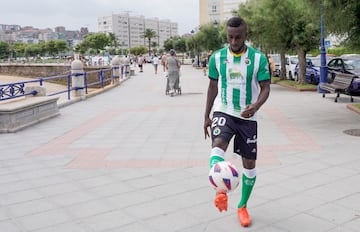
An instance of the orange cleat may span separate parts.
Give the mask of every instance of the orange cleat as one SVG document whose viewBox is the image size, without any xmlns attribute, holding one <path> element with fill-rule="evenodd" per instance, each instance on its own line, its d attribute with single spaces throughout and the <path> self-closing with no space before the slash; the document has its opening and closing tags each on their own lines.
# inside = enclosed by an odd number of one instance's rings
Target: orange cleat
<svg viewBox="0 0 360 232">
<path fill-rule="evenodd" d="M 240 222 L 240 223 L 243 227 L 247 227 L 251 225 L 251 219 L 248 213 L 246 208 L 244 207 L 240 207 L 242 208 L 238 208 L 238 218 Z"/>
<path fill-rule="evenodd" d="M 217 207 L 220 212 L 225 211 L 227 211 L 228 205 L 228 199 L 226 193 L 217 193 L 216 197 L 214 201 L 215 206 Z"/>
</svg>

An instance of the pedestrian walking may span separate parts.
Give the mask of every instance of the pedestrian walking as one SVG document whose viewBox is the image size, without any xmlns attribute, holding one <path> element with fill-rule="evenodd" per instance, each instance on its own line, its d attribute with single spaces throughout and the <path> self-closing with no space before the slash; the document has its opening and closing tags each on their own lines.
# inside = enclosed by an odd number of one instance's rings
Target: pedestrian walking
<svg viewBox="0 0 360 232">
<path fill-rule="evenodd" d="M 167 57 L 166 53 L 163 53 L 162 57 L 161 55 L 161 64 L 163 68 L 163 71 L 165 74 L 166 70 L 166 63 Z"/>
<path fill-rule="evenodd" d="M 174 96 L 176 88 L 177 89 L 179 89 L 179 85 L 180 69 L 181 66 L 179 61 L 176 57 L 176 55 L 175 50 L 171 49 L 170 51 L 170 55 L 167 59 L 166 64 L 166 68 L 168 72 L 167 83 L 168 83 L 166 88 L 170 91 L 169 92 L 170 96 Z"/>
<path fill-rule="evenodd" d="M 159 59 L 157 55 L 155 54 L 152 60 L 152 61 L 154 68 L 155 74 L 157 74 L 158 69 Z"/>
<path fill-rule="evenodd" d="M 140 70 L 139 72 L 143 72 L 143 67 L 144 59 L 143 55 L 140 55 L 138 58 L 138 62 L 137 60 L 138 66 Z"/>
</svg>

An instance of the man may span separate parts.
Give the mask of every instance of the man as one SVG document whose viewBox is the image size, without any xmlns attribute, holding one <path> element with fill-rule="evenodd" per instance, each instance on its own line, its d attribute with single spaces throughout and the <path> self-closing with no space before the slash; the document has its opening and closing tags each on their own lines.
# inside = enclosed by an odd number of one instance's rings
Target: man
<svg viewBox="0 0 360 232">
<path fill-rule="evenodd" d="M 206 58 L 207 59 L 204 59 L 203 69 L 204 73 L 204 76 L 206 76 L 207 72 L 207 68 L 210 58 L 213 53 L 213 50 L 210 50 Z"/>
<path fill-rule="evenodd" d="M 152 61 L 154 68 L 155 74 L 157 74 L 158 66 L 159 62 L 159 58 L 158 58 L 157 54 L 155 54 Z"/>
<path fill-rule="evenodd" d="M 138 66 L 140 70 L 139 72 L 143 72 L 143 68 L 144 58 L 142 54 L 138 57 L 138 61 L 137 59 Z"/>
<path fill-rule="evenodd" d="M 251 220 L 247 210 L 247 202 L 249 198 L 256 179 L 256 171 L 255 167 L 257 155 L 257 128 L 256 113 L 268 98 L 270 90 L 270 77 L 267 59 L 264 54 L 245 44 L 248 35 L 246 22 L 241 17 L 233 17 L 227 21 L 227 39 L 230 46 L 217 51 L 211 56 L 209 64 L 209 82 L 204 122 L 204 128 L 205 140 L 209 135 L 208 126 L 211 130 L 212 146 L 210 158 L 210 168 L 216 163 L 223 160 L 230 141 L 234 135 L 234 152 L 242 157 L 243 170 L 242 179 L 242 194 L 241 199 L 238 205 L 238 217 L 241 225 L 245 227 L 251 225 Z M 219 192 L 216 196 L 214 203 L 220 212 L 227 209 L 228 203 L 227 193 Z M 212 109 L 214 113 L 210 120 L 210 113 Z"/>
<path fill-rule="evenodd" d="M 163 71 L 165 74 L 166 70 L 166 63 L 167 57 L 166 53 L 163 53 L 162 57 L 161 55 L 161 64 L 163 67 Z"/>
</svg>

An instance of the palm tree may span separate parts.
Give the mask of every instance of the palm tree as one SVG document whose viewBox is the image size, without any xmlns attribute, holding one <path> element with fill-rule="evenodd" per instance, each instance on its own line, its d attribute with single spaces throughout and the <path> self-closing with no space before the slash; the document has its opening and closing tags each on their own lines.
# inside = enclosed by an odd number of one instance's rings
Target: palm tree
<svg viewBox="0 0 360 232">
<path fill-rule="evenodd" d="M 151 29 L 147 29 L 144 31 L 144 35 L 143 33 L 142 38 L 146 38 L 148 41 L 149 55 L 151 55 L 151 39 L 157 37 L 157 35 L 155 31 Z"/>
</svg>

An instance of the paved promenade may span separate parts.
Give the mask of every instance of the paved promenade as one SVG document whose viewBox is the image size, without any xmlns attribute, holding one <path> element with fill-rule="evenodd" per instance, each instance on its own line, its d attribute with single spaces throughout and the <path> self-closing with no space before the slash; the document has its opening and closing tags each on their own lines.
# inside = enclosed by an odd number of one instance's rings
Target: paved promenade
<svg viewBox="0 0 360 232">
<path fill-rule="evenodd" d="M 360 226 L 360 137 L 344 134 L 345 130 L 360 129 L 360 115 L 345 108 L 351 98 L 342 95 L 338 103 L 334 103 L 334 95 L 328 95 L 325 99 L 317 92 L 299 92 L 272 84 L 270 98 L 259 113 L 259 153 L 257 181 L 248 204 L 249 212 L 253 220 L 253 226 L 242 229 L 237 220 L 236 207 L 240 197 L 240 188 L 230 194 L 229 211 L 220 214 L 213 206 L 214 193 L 208 182 L 208 160 L 210 149 L 210 140 L 205 140 L 202 129 L 204 108 L 208 81 L 201 71 L 188 66 L 183 66 L 181 79 L 182 95 L 173 97 L 165 96 L 165 79 L 160 68 L 159 74 L 155 75 L 151 64 L 146 64 L 143 73 L 138 73 L 120 85 L 94 97 L 61 108 L 59 116 L 18 132 L 10 134 L 0 134 L 0 232 L 197 232 L 242 231 L 265 232 L 357 232 Z M 225 156 L 240 168 L 240 159 L 229 151 Z M 360 103 L 360 98 L 356 97 L 354 101 Z"/>
</svg>

